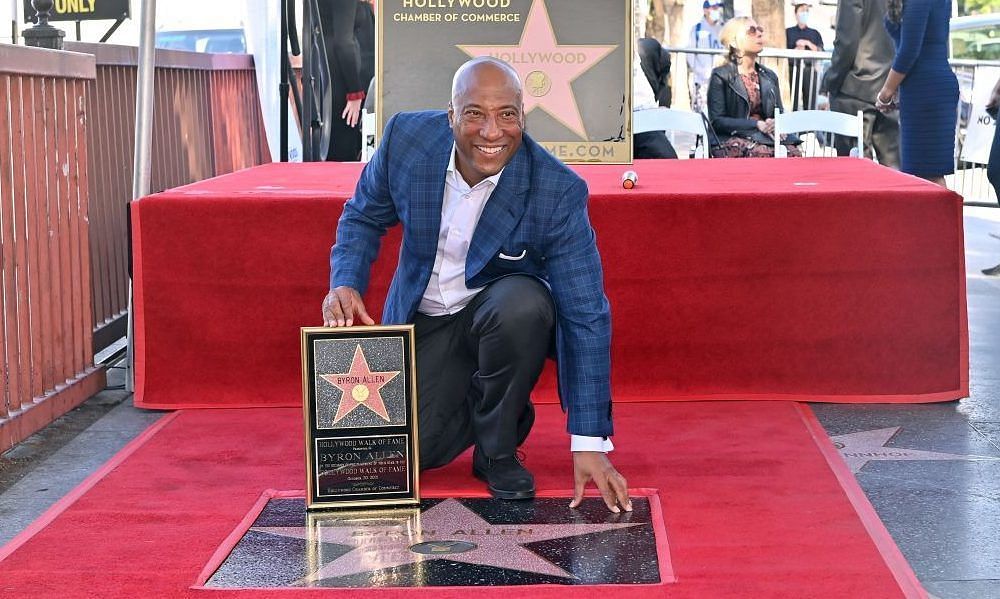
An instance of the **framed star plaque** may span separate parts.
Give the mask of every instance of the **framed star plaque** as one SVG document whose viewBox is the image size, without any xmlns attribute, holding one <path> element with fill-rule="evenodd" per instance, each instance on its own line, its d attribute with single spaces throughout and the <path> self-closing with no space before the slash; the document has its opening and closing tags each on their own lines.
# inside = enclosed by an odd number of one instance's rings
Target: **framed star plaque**
<svg viewBox="0 0 1000 599">
<path fill-rule="evenodd" d="M 307 505 L 309 509 L 349 507 L 416 505 L 419 501 L 419 458 L 416 415 L 415 349 L 412 325 L 337 328 L 309 327 L 301 329 L 307 477 Z"/>
<path fill-rule="evenodd" d="M 377 4 L 376 63 L 376 136 L 380 135 L 390 116 L 403 111 L 446 109 L 450 100 L 452 78 L 457 68 L 472 57 L 491 56 L 511 64 L 521 78 L 527 132 L 554 155 L 565 163 L 628 163 L 632 162 L 631 116 L 633 41 L 633 0 L 379 0 Z"/>
</svg>

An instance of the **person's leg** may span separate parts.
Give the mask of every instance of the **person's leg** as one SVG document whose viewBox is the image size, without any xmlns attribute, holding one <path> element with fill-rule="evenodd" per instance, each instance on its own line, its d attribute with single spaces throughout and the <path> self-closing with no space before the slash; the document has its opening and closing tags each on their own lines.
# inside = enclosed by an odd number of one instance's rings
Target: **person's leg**
<svg viewBox="0 0 1000 599">
<path fill-rule="evenodd" d="M 900 163 L 899 151 L 900 135 L 898 113 L 883 114 L 872 107 L 871 111 L 874 117 L 870 136 L 866 130 L 866 135 L 870 140 L 880 164 L 898 170 Z"/>
<path fill-rule="evenodd" d="M 517 447 L 524 442 L 534 421 L 534 412 L 529 397 L 543 367 L 553 336 L 555 313 L 548 290 L 536 278 L 524 276 L 510 276 L 495 282 L 479 293 L 465 309 L 452 316 L 430 317 L 418 314 L 414 319 L 418 384 L 418 417 L 421 469 L 445 466 L 475 442 L 485 457 L 495 460 L 514 458 Z M 524 489 L 534 490 L 529 474 Z"/>
<path fill-rule="evenodd" d="M 677 155 L 673 147 L 666 136 L 665 131 L 647 131 L 633 134 L 633 157 L 637 159 L 676 159 Z"/>
<path fill-rule="evenodd" d="M 899 169 L 899 130 L 898 121 L 894 115 L 885 115 L 876 110 L 873 104 L 848 96 L 836 95 L 830 98 L 830 110 L 854 116 L 861 109 L 863 116 L 863 125 L 865 157 L 878 159 L 879 164 L 895 169 Z M 848 156 L 855 145 L 855 139 L 851 137 L 834 135 L 834 145 L 839 156 Z"/>
<path fill-rule="evenodd" d="M 1000 125 L 998 125 L 995 130 L 991 151 L 988 160 L 987 173 L 987 177 L 994 189 L 999 201 L 1000 201 Z M 982 270 L 983 273 L 989 276 L 1000 276 L 1000 263 L 996 266 Z"/>
<path fill-rule="evenodd" d="M 469 394 L 475 404 L 470 408 L 477 447 L 489 458 L 498 459 L 512 457 L 526 434 L 523 420 L 531 410 L 529 396 L 541 372 L 551 344 L 555 323 L 555 311 L 549 291 L 541 282 L 531 276 L 509 276 L 495 282 L 481 292 L 476 298 L 468 342 L 476 350 L 478 357 L 477 393 Z"/>
<path fill-rule="evenodd" d="M 994 189 L 999 201 L 1000 201 L 1000 125 L 996 125 L 995 129 L 993 141 L 990 154 L 988 159 L 987 172 L 987 177 Z"/>
<path fill-rule="evenodd" d="M 862 108 L 859 101 L 851 97 L 840 95 L 835 95 L 830 98 L 830 111 L 846 114 L 856 114 L 857 110 Z M 838 135 L 834 135 L 834 146 L 838 156 L 849 156 L 851 150 L 855 147 L 856 141 L 854 138 Z M 871 157 L 871 152 L 870 135 L 874 117 L 866 111 L 864 115 L 865 155 Z"/>
<path fill-rule="evenodd" d="M 453 316 L 430 317 L 419 314 L 414 319 L 418 394 L 418 429 L 421 469 L 435 468 L 448 464 L 474 443 L 473 430 L 467 398 L 473 377 L 477 369 L 475 355 L 468 350 L 466 340 L 467 322 L 464 328 L 462 320 L 469 320 L 463 311 Z"/>
</svg>

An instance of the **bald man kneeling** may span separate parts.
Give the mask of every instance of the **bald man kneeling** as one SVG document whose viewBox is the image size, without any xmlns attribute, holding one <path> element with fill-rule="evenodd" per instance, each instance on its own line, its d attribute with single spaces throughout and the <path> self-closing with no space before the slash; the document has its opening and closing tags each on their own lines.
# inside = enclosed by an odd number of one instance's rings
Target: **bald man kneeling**
<svg viewBox="0 0 1000 599">
<path fill-rule="evenodd" d="M 535 414 L 529 396 L 549 355 L 557 360 L 560 396 L 566 416 L 574 467 L 574 508 L 580 504 L 586 484 L 593 479 L 610 511 L 632 510 L 625 479 L 615 470 L 606 454 L 613 449 L 610 386 L 610 309 L 604 292 L 601 262 L 587 211 L 588 190 L 584 181 L 525 134 L 521 81 L 512 66 L 492 58 L 474 58 L 455 72 L 448 111 L 398 113 L 387 123 L 380 147 L 362 173 L 353 197 L 346 203 L 331 253 L 331 288 L 322 305 L 326 326 L 374 324 L 362 300 L 383 234 L 399 222 L 403 227 L 402 249 L 381 320 L 387 324 L 415 324 L 421 468 L 441 467 L 474 445 L 473 472 L 497 498 L 517 500 L 535 497 L 534 478 L 522 463 L 518 449 L 530 432 Z"/>
</svg>

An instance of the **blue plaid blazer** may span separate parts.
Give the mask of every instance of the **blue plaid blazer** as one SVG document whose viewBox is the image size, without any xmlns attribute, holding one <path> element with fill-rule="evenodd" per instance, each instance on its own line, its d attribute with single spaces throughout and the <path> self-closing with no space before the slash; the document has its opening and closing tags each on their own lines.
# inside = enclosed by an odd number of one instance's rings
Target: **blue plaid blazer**
<svg viewBox="0 0 1000 599">
<path fill-rule="evenodd" d="M 524 134 L 522 145 L 507 165 L 483 211 L 471 241 L 466 264 L 466 285 L 470 288 L 483 287 L 505 275 L 522 274 L 538 277 L 549 285 L 557 312 L 557 354 L 559 393 L 564 410 L 568 413 L 567 431 L 576 435 L 607 436 L 612 434 L 610 390 L 610 311 L 603 287 L 603 272 L 587 210 L 588 189 L 584 181 Z M 349 286 L 364 294 L 382 238 L 388 228 L 402 222 L 403 236 L 398 265 L 388 293 L 383 318 L 385 324 L 411 323 L 431 275 L 440 231 L 446 172 L 454 140 L 445 112 L 398 113 L 387 124 L 381 144 L 360 177 L 353 197 L 345 205 L 331 253 L 331 287 Z M 500 253 L 524 257 L 517 261 L 499 258 Z"/>
</svg>

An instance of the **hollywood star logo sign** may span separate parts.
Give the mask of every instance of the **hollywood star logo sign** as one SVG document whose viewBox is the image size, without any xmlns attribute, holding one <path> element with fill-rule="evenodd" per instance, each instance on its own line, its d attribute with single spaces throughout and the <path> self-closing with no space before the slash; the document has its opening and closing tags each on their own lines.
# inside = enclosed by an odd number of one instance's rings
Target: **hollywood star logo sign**
<svg viewBox="0 0 1000 599">
<path fill-rule="evenodd" d="M 631 113 L 632 0 L 386 0 L 378 4 L 379 31 L 377 99 L 378 132 L 394 113 L 411 110 L 445 109 L 450 101 L 451 79 L 457 67 L 470 58 L 488 56 L 508 62 L 518 74 L 524 91 L 523 102 L 527 133 L 565 162 L 598 162 L 623 163 L 631 161 L 630 117 Z"/>
</svg>

